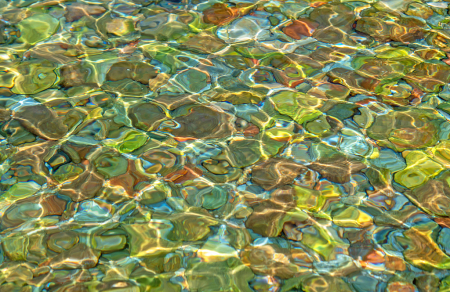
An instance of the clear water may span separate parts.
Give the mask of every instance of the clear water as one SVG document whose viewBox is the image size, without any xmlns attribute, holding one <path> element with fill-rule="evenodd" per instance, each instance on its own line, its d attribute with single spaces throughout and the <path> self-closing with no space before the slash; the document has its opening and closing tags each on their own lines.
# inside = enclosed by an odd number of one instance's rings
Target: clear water
<svg viewBox="0 0 450 292">
<path fill-rule="evenodd" d="M 128 291 L 196 291 L 415 292 L 450 291 L 450 122 L 449 17 L 447 1 L 376 0 L 218 1 L 187 0 L 175 1 L 130 0 L 54 1 L 0 1 L 0 291 Z"/>
</svg>

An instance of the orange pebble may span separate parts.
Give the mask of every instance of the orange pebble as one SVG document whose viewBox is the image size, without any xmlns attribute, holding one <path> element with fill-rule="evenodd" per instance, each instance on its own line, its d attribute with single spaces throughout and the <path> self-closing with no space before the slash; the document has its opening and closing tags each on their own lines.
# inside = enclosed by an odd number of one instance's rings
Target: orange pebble
<svg viewBox="0 0 450 292">
<path fill-rule="evenodd" d="M 294 20 L 291 24 L 283 28 L 282 31 L 287 35 L 294 39 L 301 39 L 303 35 L 304 36 L 308 36 L 308 37 L 312 36 L 314 32 L 317 28 L 319 25 L 316 23 L 308 19 L 297 19 L 299 20 Z"/>
</svg>

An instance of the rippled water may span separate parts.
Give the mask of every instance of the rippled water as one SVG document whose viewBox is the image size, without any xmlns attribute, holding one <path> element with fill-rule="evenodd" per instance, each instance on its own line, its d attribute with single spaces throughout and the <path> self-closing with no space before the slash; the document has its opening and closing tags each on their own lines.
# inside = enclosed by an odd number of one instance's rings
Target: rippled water
<svg viewBox="0 0 450 292">
<path fill-rule="evenodd" d="M 450 19 L 447 1 L 395 0 L 298 0 L 294 1 L 244 0 L 217 1 L 189 0 L 164 1 L 148 0 L 46 0 L 0 1 L 0 292 L 70 291 L 163 292 L 267 291 L 342 292 L 450 292 L 450 89 Z"/>
</svg>

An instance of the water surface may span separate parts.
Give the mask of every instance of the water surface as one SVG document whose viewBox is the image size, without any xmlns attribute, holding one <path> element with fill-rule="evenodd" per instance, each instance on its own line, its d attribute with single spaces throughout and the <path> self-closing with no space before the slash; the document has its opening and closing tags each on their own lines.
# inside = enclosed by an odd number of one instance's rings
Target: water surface
<svg viewBox="0 0 450 292">
<path fill-rule="evenodd" d="M 248 291 L 363 292 L 450 292 L 450 101 L 450 58 L 449 1 L 391 0 L 204 1 L 100 0 L 72 1 L 0 0 L 0 291 L 82 291 L 139 292 L 143 291 L 182 292 Z"/>
</svg>

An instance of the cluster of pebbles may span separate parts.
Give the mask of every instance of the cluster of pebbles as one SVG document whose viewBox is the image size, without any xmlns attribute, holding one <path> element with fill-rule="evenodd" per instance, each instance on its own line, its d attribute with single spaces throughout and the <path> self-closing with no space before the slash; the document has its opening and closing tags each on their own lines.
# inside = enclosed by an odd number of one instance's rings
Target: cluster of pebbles
<svg viewBox="0 0 450 292">
<path fill-rule="evenodd" d="M 395 0 L 77 0 L 0 0 L 0 292 L 83 292 L 87 291 L 130 292 L 302 291 L 309 292 L 450 292 L 450 23 L 449 1 Z"/>
</svg>

